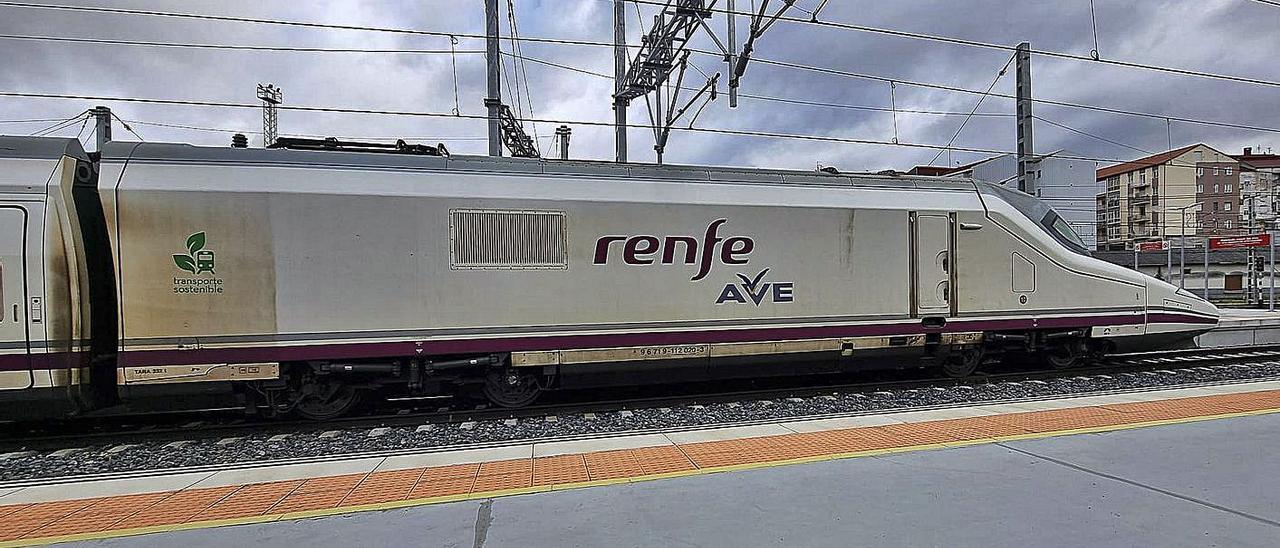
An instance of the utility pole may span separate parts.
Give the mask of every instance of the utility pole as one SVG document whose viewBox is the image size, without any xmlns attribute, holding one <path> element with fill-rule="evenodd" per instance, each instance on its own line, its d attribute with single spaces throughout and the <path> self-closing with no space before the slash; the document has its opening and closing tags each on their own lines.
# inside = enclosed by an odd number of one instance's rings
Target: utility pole
<svg viewBox="0 0 1280 548">
<path fill-rule="evenodd" d="M 728 73 L 732 74 L 735 69 L 737 60 L 736 31 L 736 16 L 734 6 L 734 0 L 727 0 L 727 39 L 729 51 L 726 57 L 728 68 Z M 737 85 L 731 85 L 729 89 L 729 104 L 730 108 L 736 108 L 738 96 Z"/>
<path fill-rule="evenodd" d="M 1185 276 L 1186 272 L 1185 261 L 1185 248 L 1186 244 L 1185 223 L 1185 209 L 1181 209 L 1180 212 L 1182 226 L 1180 234 L 1180 261 L 1179 284 L 1179 289 L 1185 289 Z"/>
<path fill-rule="evenodd" d="M 512 157 L 523 158 L 536 158 L 540 156 L 537 143 L 524 131 L 520 120 L 515 117 L 510 108 L 501 101 L 501 66 L 500 35 L 497 0 L 485 0 L 486 26 L 487 97 L 483 100 L 488 112 L 488 132 L 489 156 L 500 157 L 504 147 L 510 152 Z"/>
<path fill-rule="evenodd" d="M 257 84 L 257 96 L 262 102 L 263 138 L 263 147 L 269 147 L 276 142 L 278 135 L 278 124 L 277 105 L 281 104 L 283 98 L 281 89 L 276 87 L 272 84 Z"/>
<path fill-rule="evenodd" d="M 500 113 L 501 101 L 500 78 L 501 63 L 499 47 L 500 43 L 499 30 L 499 20 L 497 0 L 485 0 L 486 30 L 487 93 L 484 103 L 488 110 L 488 134 L 489 156 L 501 156 L 503 143 L 500 131 Z"/>
<path fill-rule="evenodd" d="M 615 81 L 614 107 L 615 113 L 615 139 L 616 161 L 620 163 L 627 163 L 627 109 L 630 101 L 621 96 L 624 87 L 627 74 L 627 63 L 628 57 L 625 42 L 625 0 L 614 0 L 614 59 Z"/>
<path fill-rule="evenodd" d="M 555 131 L 556 140 L 559 142 L 560 155 L 560 159 L 567 160 L 568 158 L 571 130 L 567 125 L 560 125 Z"/>
<path fill-rule="evenodd" d="M 95 118 L 95 133 L 98 153 L 102 151 L 106 143 L 111 141 L 112 137 L 111 133 L 112 129 L 111 121 L 112 115 L 110 109 L 104 106 L 98 106 L 90 110 L 90 114 Z"/>
<path fill-rule="evenodd" d="M 1248 250 L 1247 267 L 1246 271 L 1248 274 L 1248 294 L 1246 300 L 1246 305 L 1251 305 L 1255 304 L 1255 298 L 1260 304 L 1260 271 L 1255 268 L 1255 262 L 1256 258 L 1255 248 L 1251 247 Z M 1249 211 L 1247 228 L 1246 233 L 1251 234 L 1255 232 L 1256 214 L 1255 216 L 1256 204 L 1254 201 L 1256 194 L 1253 188 L 1250 188 L 1248 197 Z M 1257 185 L 1256 178 L 1253 186 Z"/>
<path fill-rule="evenodd" d="M 1032 196 L 1036 195 L 1036 178 L 1028 176 L 1034 152 L 1033 137 L 1031 66 L 1031 53 L 1029 41 L 1018 44 L 1016 51 L 1016 99 L 1017 121 L 1017 149 L 1018 189 Z"/>
<path fill-rule="evenodd" d="M 1210 275 L 1209 271 L 1210 265 L 1209 257 L 1210 247 L 1210 239 L 1207 235 L 1204 239 L 1204 290 L 1203 299 L 1207 301 L 1209 300 L 1209 288 L 1210 280 L 1209 282 Z"/>
<path fill-rule="evenodd" d="M 635 56 L 627 63 L 628 54 L 624 47 L 623 0 L 614 0 L 615 36 L 615 90 L 613 98 L 617 119 L 617 149 L 619 161 L 625 161 L 625 106 L 642 97 L 649 106 L 650 126 L 654 134 L 654 148 L 660 165 L 673 124 L 686 114 L 690 114 L 690 128 L 706 105 L 718 97 L 716 86 L 721 73 L 708 76 L 705 84 L 686 100 L 681 97 L 682 91 L 694 88 L 684 88 L 684 79 L 691 50 L 686 47 L 693 35 L 701 29 L 714 42 L 729 66 L 731 96 L 736 98 L 741 79 L 748 65 L 757 40 L 798 0 L 782 0 L 773 13 L 769 14 L 770 0 L 763 0 L 753 12 L 742 14 L 750 17 L 750 30 L 740 51 L 733 42 L 728 46 L 718 38 L 707 22 L 712 16 L 715 0 L 672 0 L 664 4 L 653 19 L 653 25 L 643 37 Z M 731 13 L 728 20 L 731 36 L 736 39 L 736 23 Z"/>
</svg>

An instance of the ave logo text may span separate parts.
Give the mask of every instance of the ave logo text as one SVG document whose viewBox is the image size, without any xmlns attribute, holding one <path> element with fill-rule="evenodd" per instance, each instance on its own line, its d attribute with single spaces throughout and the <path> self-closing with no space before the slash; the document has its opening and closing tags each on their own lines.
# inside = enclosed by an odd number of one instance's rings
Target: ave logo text
<svg viewBox="0 0 1280 548">
<path fill-rule="evenodd" d="M 753 277 L 739 273 L 735 274 L 741 283 L 735 282 L 725 285 L 716 301 L 716 305 L 725 304 L 745 304 L 749 303 L 759 306 L 764 302 L 779 303 L 790 303 L 794 301 L 794 282 L 781 282 L 764 280 L 770 269 L 766 268 Z"/>
</svg>

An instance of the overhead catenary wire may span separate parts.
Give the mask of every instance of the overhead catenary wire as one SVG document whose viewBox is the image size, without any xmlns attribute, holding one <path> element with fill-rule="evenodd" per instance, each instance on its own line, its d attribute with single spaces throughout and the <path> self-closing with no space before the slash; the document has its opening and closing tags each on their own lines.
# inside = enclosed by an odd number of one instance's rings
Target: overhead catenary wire
<svg viewBox="0 0 1280 548">
<path fill-rule="evenodd" d="M 984 94 L 980 96 L 973 108 L 970 115 L 965 117 L 947 144 L 948 150 L 956 140 L 972 117 L 972 113 L 976 113 L 986 99 L 1002 77 L 1006 74 L 1007 70 L 1016 58 L 1016 54 L 1010 57 L 998 72 Z M 932 164 L 940 158 L 944 151 L 942 149 L 927 163 Z M 890 85 L 895 86 L 895 82 Z"/>
<path fill-rule="evenodd" d="M 1095 60 L 1099 60 L 1101 55 L 1098 34 L 1094 0 L 1089 0 L 1090 19 L 1094 46 L 1090 56 Z"/>
<path fill-rule="evenodd" d="M 679 131 L 747 137 L 772 138 L 848 144 L 857 144 L 937 150 L 947 148 L 940 144 L 895 142 L 861 138 L 725 128 L 697 127 L 673 127 Z M 261 104 L 192 100 L 26 92 L 10 91 L 0 91 L 0 96 L 34 99 L 81 100 L 85 101 L 116 102 L 196 107 L 247 109 L 261 109 Z M 489 120 L 487 115 L 464 115 L 456 116 L 450 112 L 440 112 L 295 105 L 279 105 L 278 109 L 302 112 L 415 117 L 449 117 L 478 120 Z M 610 121 L 555 119 L 540 119 L 532 119 L 540 123 L 577 125 L 591 127 L 615 128 L 615 123 Z M 1131 164 L 1133 160 L 1073 155 L 1056 155 L 1060 158 Z M 951 147 L 957 151 L 990 154 L 1013 154 L 1008 150 L 974 147 Z M 629 128 L 653 129 L 652 124 L 627 124 Z"/>
<path fill-rule="evenodd" d="M 77 114 L 57 122 L 52 125 L 35 131 L 29 134 L 31 136 L 41 136 L 49 134 L 70 126 L 81 119 L 89 117 L 89 110 L 87 109 Z"/>
<path fill-rule="evenodd" d="M 820 20 L 782 15 L 776 18 L 778 21 L 803 25 L 827 27 L 837 29 L 934 42 L 974 48 L 1015 52 L 1018 47 L 989 42 L 910 31 L 826 20 Z M 1031 54 L 1070 60 L 1084 61 L 1179 75 L 1273 87 L 1280 87 L 1280 81 L 1211 72 L 1114 59 L 1095 59 L 1091 56 L 1052 50 L 1032 49 Z M 754 15 L 748 12 L 730 11 L 725 8 L 711 7 L 706 10 L 715 13 L 742 16 Z M 659 6 L 664 5 L 663 0 L 630 0 L 636 3 Z"/>
<path fill-rule="evenodd" d="M 473 33 L 459 33 L 402 28 L 350 25 L 301 21 L 159 11 L 97 6 L 85 6 L 8 1 L 0 1 L 0 7 L 105 13 L 187 19 L 288 26 L 306 28 L 386 33 L 476 39 L 485 39 L 486 35 Z M 777 21 L 824 26 L 842 29 L 988 49 L 1015 51 L 1017 46 L 1012 46 L 922 33 L 819 20 L 815 17 L 808 19 L 779 15 Z M 1280 87 L 1280 82 L 1239 76 L 1218 74 L 1179 68 L 1111 59 L 1094 60 L 1091 56 L 1047 50 L 1032 50 L 1033 54 L 1114 65 L 1169 73 L 1276 87 Z M 613 48 L 613 42 L 558 39 L 541 37 L 525 37 L 525 41 L 542 43 L 585 45 Z M 665 3 L 654 0 L 630 0 L 636 4 L 665 5 Z M 730 13 L 724 8 L 709 8 L 711 12 Z M 754 14 L 746 12 L 733 12 L 734 15 L 749 16 Z"/>
<path fill-rule="evenodd" d="M 900 113 L 945 116 L 970 116 L 971 112 L 949 111 L 926 109 L 898 108 L 840 103 L 833 102 L 779 97 L 747 93 L 740 93 L 739 97 L 753 100 L 829 108 L 874 111 L 889 113 L 895 112 Z M 546 60 L 530 56 L 523 56 L 529 62 L 575 72 L 612 81 L 614 77 L 609 74 Z M 997 112 L 978 112 L 971 115 L 975 117 L 1013 117 L 1017 114 Z M 681 91 L 698 91 L 693 87 L 682 87 Z M 698 68 L 696 64 L 689 64 L 705 76 L 705 72 Z M 725 93 L 723 89 L 717 88 L 717 93 Z M 502 52 L 503 55 L 513 55 L 507 52 Z"/>
<path fill-rule="evenodd" d="M 512 63 L 515 73 L 516 86 L 515 93 L 519 102 L 520 84 L 523 82 L 525 101 L 529 118 L 536 117 L 528 81 L 528 74 L 522 51 L 521 41 L 514 4 L 514 0 L 507 0 L 509 25 L 512 51 L 515 55 Z M 531 122 L 531 128 L 539 148 L 542 146 L 536 122 Z"/>
<path fill-rule="evenodd" d="M 454 107 L 453 112 L 456 115 L 461 113 L 460 104 L 459 83 L 457 67 L 456 47 L 458 44 L 458 38 L 450 36 L 450 44 L 453 92 L 454 96 Z"/>
<path fill-rule="evenodd" d="M 456 136 L 451 137 L 435 136 L 414 136 L 380 137 L 298 133 L 291 133 L 288 135 L 301 137 L 322 138 L 331 137 L 346 140 L 370 140 L 393 141 L 400 139 L 411 141 L 487 141 L 487 137 L 483 136 L 462 137 Z M 262 135 L 262 130 L 255 130 L 211 127 L 186 124 L 129 119 L 122 121 L 130 124 L 196 131 L 230 134 L 238 133 Z"/>
<path fill-rule="evenodd" d="M 1172 121 L 1200 125 L 1265 132 L 1280 132 L 1279 128 L 1140 111 L 1033 97 L 1032 102 L 1038 104 L 1102 112 L 1113 114 L 1156 119 L 1168 122 Z M 984 91 L 956 86 L 886 77 L 852 71 L 758 57 L 754 57 L 752 62 L 797 70 L 816 72 L 836 76 L 904 85 L 951 92 L 982 95 Z M 263 50 L 274 50 L 343 53 L 374 53 L 407 54 L 430 53 L 438 50 L 338 48 L 310 48 L 294 49 L 271 46 L 253 46 Z M 113 40 L 100 43 L 143 46 L 160 45 L 171 47 L 206 47 L 202 44 L 158 43 L 128 40 Z M 528 61 L 613 79 L 607 75 L 524 56 Z M 22 37 L 20 39 L 66 41 L 97 40 L 72 38 L 23 35 L 0 35 L 0 39 L 6 36 Z M 610 43 L 575 40 L 552 40 L 553 43 L 571 45 L 614 46 Z M 703 55 L 721 56 L 720 52 L 687 48 L 691 52 Z M 1014 95 L 994 93 L 989 96 L 1004 99 L 1015 99 Z M 768 99 L 758 95 L 742 94 L 738 96 L 766 100 L 780 100 L 776 98 Z M 997 114 L 976 114 L 976 116 L 992 116 Z M 911 112 L 899 108 L 897 112 Z M 0 6 L 13 3 L 0 2 Z M 640 46 L 626 45 L 632 49 Z M 515 55 L 503 51 L 503 55 Z M 476 37 L 462 34 L 456 36 Z M 534 40 L 525 37 L 525 42 Z M 816 106 L 835 106 L 828 104 Z"/>
<path fill-rule="evenodd" d="M 433 117 L 446 117 L 453 114 L 437 113 L 413 113 L 413 111 L 378 111 L 354 109 L 320 108 L 307 108 L 307 106 L 292 106 L 298 110 L 343 111 L 365 114 L 426 115 Z M 813 138 L 830 141 L 853 141 L 888 146 L 932 147 L 937 150 L 937 145 L 923 145 L 923 143 L 902 143 L 882 142 L 823 136 L 797 136 L 791 134 L 787 137 L 804 138 Z M 149 122 L 142 120 L 121 120 L 129 123 L 155 125 L 191 129 L 198 129 L 202 131 L 233 132 L 233 129 L 206 128 L 189 125 Z M 257 108 L 257 105 L 245 104 L 216 104 L 216 102 L 155 100 L 137 100 L 141 102 L 178 102 L 185 105 L 210 106 L 234 106 L 234 108 Z M 702 128 L 698 131 L 721 132 L 735 134 L 767 134 L 767 136 L 782 137 L 786 135 L 760 132 L 732 131 L 732 129 L 714 129 Z M 1058 155 L 1067 159 L 1102 161 L 1118 161 L 1101 157 Z M 442 140 L 466 140 L 485 141 L 485 137 L 446 137 Z M 1012 154 L 1008 151 L 973 149 L 963 149 L 968 151 L 983 152 L 990 154 Z M 1195 198 L 1199 195 L 1174 195 L 1174 193 L 1165 193 L 1164 198 Z M 120 97 L 85 97 L 94 100 L 114 100 Z M 1055 207 L 1063 211 L 1073 210 L 1086 211 L 1071 207 Z M 364 140 L 379 140 L 379 137 L 341 137 L 345 138 L 364 138 Z M 609 125 L 606 123 L 575 122 L 587 125 Z M 1072 201 L 1067 198 L 1051 198 L 1047 200 Z M 1193 164 L 1186 164 L 1183 168 L 1192 168 Z M 467 117 L 483 120 L 486 117 Z M 563 120 L 550 120 L 550 122 L 563 122 Z M 77 118 L 63 122 L 74 122 Z"/>
<path fill-rule="evenodd" d="M 1075 128 L 1062 123 L 1051 120 L 1038 115 L 1033 114 L 1033 118 L 1065 130 L 1125 148 L 1137 151 L 1149 155 L 1156 154 L 1156 152 L 1127 144 L 1104 137 Z"/>
<path fill-rule="evenodd" d="M 16 119 L 0 119 L 0 124 L 23 124 L 38 123 L 61 122 L 66 121 L 69 117 L 60 117 L 56 118 L 38 118 Z"/>
<path fill-rule="evenodd" d="M 140 46 L 147 47 L 248 51 L 259 52 L 263 51 L 313 53 L 351 53 L 440 55 L 453 54 L 483 54 L 485 50 L 475 49 L 432 49 L 410 48 L 389 49 L 293 46 L 224 44 L 135 40 L 40 35 L 0 34 L 0 40 L 36 41 L 104 45 Z"/>
<path fill-rule="evenodd" d="M 1280 132 L 1279 128 L 1201 119 L 1182 116 L 1151 113 L 1138 111 L 1033 97 L 1032 102 L 1040 104 L 1110 113 L 1131 116 L 1174 121 L 1184 123 L 1275 133 Z M 970 94 L 981 95 L 984 91 L 955 86 L 885 77 L 832 68 L 809 65 L 800 63 L 754 58 L 753 62 L 828 74 L 836 76 L 885 82 L 895 82 L 899 85 L 904 85 Z M 1014 95 L 991 92 L 990 96 L 1005 99 L 1017 99 Z"/>
<path fill-rule="evenodd" d="M 111 111 L 110 116 L 121 123 L 122 127 L 140 141 L 146 142 L 146 139 L 134 130 L 128 122 L 122 119 L 115 113 Z"/>
</svg>

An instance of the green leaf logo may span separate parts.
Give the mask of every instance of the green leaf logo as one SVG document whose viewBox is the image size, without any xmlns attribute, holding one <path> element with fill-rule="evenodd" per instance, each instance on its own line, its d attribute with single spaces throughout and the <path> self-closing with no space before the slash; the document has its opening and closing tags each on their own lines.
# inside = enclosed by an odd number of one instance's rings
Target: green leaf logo
<svg viewBox="0 0 1280 548">
<path fill-rule="evenodd" d="M 191 255 L 195 255 L 199 251 L 204 248 L 206 241 L 206 235 L 204 231 L 190 235 L 185 243 Z"/>
<path fill-rule="evenodd" d="M 185 271 L 191 272 L 192 274 L 196 274 L 196 268 L 195 261 L 189 255 L 175 254 L 173 257 L 174 262 L 177 267 Z"/>
</svg>

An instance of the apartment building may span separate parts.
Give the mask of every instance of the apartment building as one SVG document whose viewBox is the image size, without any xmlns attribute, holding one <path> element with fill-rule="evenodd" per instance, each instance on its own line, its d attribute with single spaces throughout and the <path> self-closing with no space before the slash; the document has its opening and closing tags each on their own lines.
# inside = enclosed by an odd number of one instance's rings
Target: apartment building
<svg viewBox="0 0 1280 548">
<path fill-rule="evenodd" d="M 1234 160 L 1229 162 L 1218 161 L 1208 162 L 1196 162 L 1196 202 L 1202 205 L 1196 213 L 1199 234 L 1213 236 L 1241 233 L 1242 229 L 1241 216 L 1241 207 L 1240 163 Z"/>
<path fill-rule="evenodd" d="M 1028 169 L 1036 181 L 1036 196 L 1055 209 L 1088 246 L 1095 246 L 1094 197 L 1099 187 L 1093 176 L 1096 166 L 1092 160 L 1079 159 L 1082 155 L 1063 150 L 1047 154 L 1037 155 Z M 1017 188 L 1017 160 L 1015 155 L 1005 154 L 956 168 L 945 175 L 956 177 L 968 177 Z"/>
<path fill-rule="evenodd" d="M 1095 246 L 1094 198 L 1098 188 L 1094 175 L 1096 168 L 1094 161 L 1079 159 L 1082 155 L 1063 150 L 1037 156 L 1028 168 L 1036 182 L 1036 196 L 1055 209 L 1088 246 Z M 1017 160 L 1014 154 L 1003 154 L 958 167 L 936 166 L 917 166 L 908 173 L 923 175 L 973 178 L 1017 189 Z"/>
<path fill-rule="evenodd" d="M 1132 249 L 1136 242 L 1240 232 L 1240 161 L 1205 144 L 1196 144 L 1103 168 L 1096 171 L 1096 179 L 1103 190 L 1095 196 L 1096 244 L 1098 250 L 1119 250 Z"/>
<path fill-rule="evenodd" d="M 1273 154 L 1269 151 L 1264 152 L 1259 148 L 1248 147 L 1243 150 L 1243 154 L 1233 157 L 1240 162 L 1241 212 L 1242 220 L 1251 230 L 1274 229 L 1280 221 L 1280 155 Z"/>
</svg>

